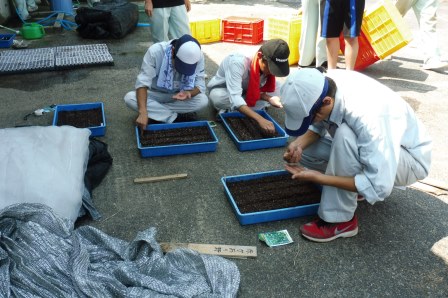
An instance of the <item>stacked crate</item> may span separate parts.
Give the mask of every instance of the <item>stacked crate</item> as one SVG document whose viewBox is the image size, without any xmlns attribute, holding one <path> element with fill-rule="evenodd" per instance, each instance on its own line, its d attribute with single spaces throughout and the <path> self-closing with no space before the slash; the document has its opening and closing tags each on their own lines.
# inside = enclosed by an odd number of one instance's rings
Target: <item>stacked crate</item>
<svg viewBox="0 0 448 298">
<path fill-rule="evenodd" d="M 221 19 L 212 19 L 208 20 L 199 20 L 190 22 L 190 29 L 192 34 L 191 35 L 198 40 L 200 44 L 212 43 L 213 42 L 221 41 Z"/>
<path fill-rule="evenodd" d="M 364 18 L 363 16 L 362 30 L 366 36 L 370 44 L 380 58 L 383 59 L 407 45 L 412 39 L 412 33 L 406 25 L 398 10 L 392 2 L 388 0 L 384 0 L 377 3 L 365 11 Z"/>
<path fill-rule="evenodd" d="M 362 24 L 361 33 L 358 39 L 359 43 L 359 47 L 358 56 L 355 65 L 355 70 L 361 70 L 381 59 L 383 59 L 407 45 L 412 39 L 412 33 L 406 25 L 397 8 L 388 0 L 381 0 L 365 11 Z M 341 51 L 344 52 L 343 36 L 340 37 Z"/>
<path fill-rule="evenodd" d="M 289 18 L 280 18 L 274 17 L 268 18 L 268 39 L 275 39 L 279 38 L 284 40 L 288 45 L 290 50 L 289 61 L 289 65 L 297 64 L 299 60 L 299 51 L 298 47 L 300 39 L 302 21 L 301 17 L 296 15 Z"/>
<path fill-rule="evenodd" d="M 249 44 L 260 44 L 263 40 L 264 20 L 260 18 L 256 18 L 242 17 L 231 16 L 226 18 L 222 20 L 222 41 L 229 42 Z"/>
</svg>

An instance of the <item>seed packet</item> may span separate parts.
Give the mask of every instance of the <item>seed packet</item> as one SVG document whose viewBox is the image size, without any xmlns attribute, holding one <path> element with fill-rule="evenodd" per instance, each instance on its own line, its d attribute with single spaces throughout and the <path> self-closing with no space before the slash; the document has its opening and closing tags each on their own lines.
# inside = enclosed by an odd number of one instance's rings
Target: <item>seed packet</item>
<svg viewBox="0 0 448 298">
<path fill-rule="evenodd" d="M 266 243 L 269 247 L 273 247 L 293 243 L 293 241 L 289 234 L 287 230 L 281 230 L 279 231 L 269 232 L 263 233 L 259 233 L 258 238 L 262 241 Z"/>
</svg>

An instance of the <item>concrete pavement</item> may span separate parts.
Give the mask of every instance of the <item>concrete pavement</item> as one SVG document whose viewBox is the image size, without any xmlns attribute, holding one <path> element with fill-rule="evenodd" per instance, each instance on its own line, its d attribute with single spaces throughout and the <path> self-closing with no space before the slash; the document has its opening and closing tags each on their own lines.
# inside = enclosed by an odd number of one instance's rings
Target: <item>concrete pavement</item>
<svg viewBox="0 0 448 298">
<path fill-rule="evenodd" d="M 360 203 L 358 210 L 361 231 L 356 237 L 323 244 L 308 242 L 299 235 L 298 226 L 310 220 L 309 217 L 245 226 L 240 225 L 225 196 L 220 178 L 224 176 L 283 169 L 282 155 L 284 148 L 239 152 L 221 125 L 215 128 L 219 143 L 217 152 L 156 158 L 141 158 L 136 146 L 134 128 L 135 114 L 124 106 L 123 96 L 133 88 L 143 56 L 151 42 L 148 27 L 140 27 L 121 40 L 84 40 L 73 31 L 47 35 L 44 39 L 33 41 L 29 47 L 39 47 L 107 42 L 115 62 L 114 66 L 93 67 L 73 70 L 2 76 L 0 82 L 2 105 L 0 112 L 0 128 L 26 124 L 50 125 L 52 118 L 48 115 L 23 121 L 23 116 L 36 109 L 51 104 L 104 101 L 107 120 L 107 134 L 102 140 L 108 144 L 114 163 L 104 181 L 93 193 L 94 203 L 104 217 L 99 221 L 84 220 L 79 223 L 92 225 L 111 235 L 126 240 L 132 240 L 138 231 L 151 227 L 158 228 L 158 241 L 244 245 L 257 246 L 258 258 L 235 261 L 241 273 L 240 297 L 448 297 L 448 196 L 435 196 L 414 189 L 396 190 L 383 202 L 372 206 L 365 202 Z M 439 72 L 421 70 L 418 44 L 411 44 L 393 54 L 391 59 L 378 62 L 366 69 L 364 73 L 377 79 L 401 94 L 413 107 L 432 135 L 434 143 L 433 163 L 429 177 L 448 182 L 448 158 L 446 153 L 448 134 L 446 127 L 448 108 L 447 69 Z M 297 11 L 298 3 L 291 1 L 204 1 L 192 1 L 191 19 L 233 16 L 250 16 L 263 18 L 293 14 Z M 232 51 L 255 52 L 259 46 L 217 42 L 203 45 L 209 78 L 215 73 L 222 58 Z M 269 248 L 256 238 L 259 232 L 287 229 L 295 242 L 284 247 Z M 439 14 L 439 36 L 442 50 L 448 54 L 448 1 L 441 0 Z M 188 173 L 188 179 L 136 185 L 132 180 L 138 177 L 167 175 L 176 173 Z M 419 32 L 416 20 L 411 10 L 405 19 L 415 35 Z M 283 125 L 283 112 L 270 109 L 270 114 Z M 212 119 L 214 112 L 210 109 L 200 114 L 205 119 Z"/>
</svg>

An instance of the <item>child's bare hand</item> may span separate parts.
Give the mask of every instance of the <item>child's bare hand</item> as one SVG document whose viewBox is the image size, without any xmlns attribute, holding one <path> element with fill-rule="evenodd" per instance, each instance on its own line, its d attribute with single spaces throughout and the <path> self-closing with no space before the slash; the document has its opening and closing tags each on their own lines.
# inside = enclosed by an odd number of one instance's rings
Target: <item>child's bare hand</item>
<svg viewBox="0 0 448 298">
<path fill-rule="evenodd" d="M 182 100 L 190 99 L 191 97 L 191 93 L 188 91 L 180 91 L 180 92 L 172 96 L 173 99 Z"/>
</svg>

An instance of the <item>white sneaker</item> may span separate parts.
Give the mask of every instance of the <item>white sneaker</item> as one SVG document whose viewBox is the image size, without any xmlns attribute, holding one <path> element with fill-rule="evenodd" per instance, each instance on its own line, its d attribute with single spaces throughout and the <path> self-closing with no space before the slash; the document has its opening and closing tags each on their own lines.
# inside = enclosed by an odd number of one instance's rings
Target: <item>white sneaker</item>
<svg viewBox="0 0 448 298">
<path fill-rule="evenodd" d="M 428 70 L 435 70 L 443 68 L 447 66 L 448 66 L 448 62 L 444 61 L 442 61 L 438 58 L 428 58 L 430 59 L 426 60 L 422 66 L 423 69 Z"/>
<path fill-rule="evenodd" d="M 33 12 L 38 10 L 38 6 L 37 5 L 35 6 L 28 6 L 27 8 L 28 12 Z"/>
</svg>

